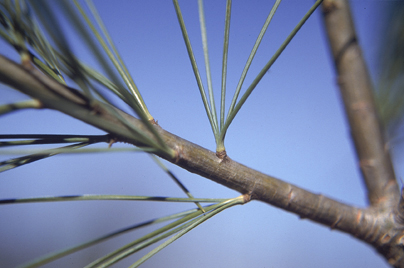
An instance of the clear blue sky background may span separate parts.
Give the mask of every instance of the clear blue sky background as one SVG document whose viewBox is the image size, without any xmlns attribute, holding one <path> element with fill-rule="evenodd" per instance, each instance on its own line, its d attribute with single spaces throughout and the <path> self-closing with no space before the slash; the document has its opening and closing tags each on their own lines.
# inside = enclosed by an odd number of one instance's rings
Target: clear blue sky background
<svg viewBox="0 0 404 268">
<path fill-rule="evenodd" d="M 253 168 L 304 188 L 356 206 L 366 206 L 366 198 L 338 91 L 332 62 L 329 53 L 320 11 L 316 11 L 263 79 L 232 124 L 226 137 L 226 149 L 231 158 Z M 260 202 L 251 202 L 246 205 L 233 208 L 208 221 L 165 249 L 141 267 L 388 267 L 385 261 L 370 247 L 354 238 Z M 96 5 L 107 27 L 137 84 L 151 113 L 163 128 L 179 136 L 211 150 L 215 150 L 214 138 L 202 104 L 171 1 L 96 1 Z M 0 207 L 0 267 L 11 267 L 48 252 L 70 246 L 135 223 L 191 208 L 193 205 L 107 201 L 88 201 L 39 204 L 6 205 Z M 110 154 L 57 156 L 0 174 L 0 198 L 26 197 L 48 195 L 101 194 L 119 194 L 165 196 L 185 196 L 182 192 L 147 155 L 136 153 L 112 153 Z M 274 1 L 233 1 L 227 88 L 230 100 L 250 51 Z M 0 117 L 0 133 L 69 134 L 102 134 L 102 132 L 57 112 L 49 111 L 24 111 Z M 261 44 L 245 82 L 247 86 L 314 2 L 293 0 L 282 2 Z M 372 74 L 376 75 L 378 39 L 380 27 L 388 1 L 355 1 L 351 5 L 361 44 Z M 225 6 L 225 1 L 205 1 L 205 12 L 214 88 L 219 93 Z M 50 264 L 45 267 L 80 267 L 145 233 L 147 229 L 125 235 Z M 239 194 L 222 186 L 173 166 L 168 165 L 196 197 L 235 197 Z M 197 1 L 179 1 L 201 73 L 205 78 L 197 5 Z M 97 66 L 91 55 L 69 28 L 65 28 L 75 52 L 87 63 Z M 1 104 L 27 98 L 1 85 Z M 16 54 L 6 44 L 0 42 L 0 52 L 14 59 Z M 115 267 L 126 267 L 142 255 L 136 254 Z M 397 165 L 397 177 L 403 173 L 402 165 Z M 398 164 L 401 158 L 398 154 L 395 159 Z"/>
</svg>

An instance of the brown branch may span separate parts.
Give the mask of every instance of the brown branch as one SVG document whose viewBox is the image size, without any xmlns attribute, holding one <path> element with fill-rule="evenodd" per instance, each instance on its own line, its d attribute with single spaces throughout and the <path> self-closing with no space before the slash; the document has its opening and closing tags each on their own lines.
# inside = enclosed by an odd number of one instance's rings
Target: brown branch
<svg viewBox="0 0 404 268">
<path fill-rule="evenodd" d="M 397 246 L 400 240 L 401 229 L 391 227 L 396 225 L 394 217 L 390 217 L 391 213 L 370 209 L 362 209 L 347 205 L 321 195 L 315 194 L 252 169 L 234 161 L 227 156 L 221 159 L 215 153 L 183 139 L 155 126 L 157 130 L 169 148 L 175 152 L 175 156 L 166 154 L 159 156 L 189 171 L 200 175 L 251 197 L 251 199 L 259 200 L 297 214 L 302 218 L 306 218 L 353 235 L 358 238 L 375 246 L 379 251 L 393 259 L 395 264 L 400 263 L 401 259 L 396 256 L 404 256 L 403 247 Z M 47 108 L 57 110 L 103 130 L 120 140 L 139 146 L 143 145 L 123 123 L 116 118 L 114 112 L 125 118 L 131 124 L 148 132 L 141 121 L 117 109 L 102 103 L 94 101 L 90 102 L 86 97 L 76 90 L 57 83 L 30 66 L 21 66 L 0 55 L 0 81 L 11 86 L 41 102 Z M 114 113 L 110 113 L 113 108 Z"/>
<path fill-rule="evenodd" d="M 389 151 L 386 145 L 378 118 L 373 98 L 372 89 L 372 85 L 366 65 L 362 55 L 353 23 L 352 18 L 347 0 L 325 0 L 322 7 L 326 29 L 338 77 L 338 83 L 344 104 L 350 127 L 352 136 L 363 177 L 368 193 L 368 200 L 372 206 L 389 206 L 397 203 L 399 196 L 399 192 Z"/>
<path fill-rule="evenodd" d="M 338 75 L 338 82 L 350 127 L 352 136 L 363 177 L 368 193 L 368 199 L 372 207 L 377 211 L 375 219 L 384 230 L 382 236 L 370 243 L 387 259 L 390 264 L 396 267 L 404 267 L 404 233 L 403 229 L 404 217 L 404 199 L 400 196 L 389 151 L 383 136 L 383 132 L 377 114 L 373 98 L 372 84 L 359 46 L 347 0 L 325 0 L 322 7 L 325 24 L 336 70 Z M 383 219 L 383 211 L 387 212 L 392 224 L 391 226 L 386 226 L 380 223 Z"/>
</svg>

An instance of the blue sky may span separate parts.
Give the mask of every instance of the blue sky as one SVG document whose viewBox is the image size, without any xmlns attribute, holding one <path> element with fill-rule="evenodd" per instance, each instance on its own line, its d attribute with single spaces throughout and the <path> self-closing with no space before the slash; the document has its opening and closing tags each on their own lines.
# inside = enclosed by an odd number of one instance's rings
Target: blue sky
<svg viewBox="0 0 404 268">
<path fill-rule="evenodd" d="M 337 88 L 336 80 L 325 37 L 321 13 L 316 11 L 259 84 L 231 125 L 227 134 L 225 144 L 229 157 L 248 166 L 316 193 L 321 193 L 346 203 L 361 206 L 366 206 L 366 197 Z M 141 267 L 387 267 L 386 263 L 373 249 L 354 238 L 260 202 L 251 202 L 222 213 L 195 229 L 148 261 Z M 215 150 L 214 138 L 204 110 L 171 1 L 96 1 L 96 6 L 141 92 L 151 113 L 163 128 L 179 136 L 211 150 Z M 127 202 L 88 201 L 82 202 L 2 206 L 0 221 L 0 266 L 12 266 L 53 250 L 60 249 L 135 223 L 187 209 L 192 205 L 158 204 L 142 204 Z M 9 198 L 49 195 L 93 194 L 122 194 L 164 196 L 184 196 L 182 192 L 153 162 L 147 155 L 135 153 L 113 153 L 111 154 L 58 156 L 13 170 L 1 174 L 0 198 Z M 249 53 L 274 1 L 233 1 L 227 86 L 229 103 Z M 1 117 L 0 133 L 71 134 L 102 134 L 102 132 L 57 112 L 49 111 L 25 111 Z M 244 84 L 244 90 L 315 1 L 282 1 L 263 40 Z M 365 57 L 373 75 L 377 74 L 376 56 L 380 23 L 388 1 L 357 1 L 352 1 L 352 10 Z M 225 1 L 206 1 L 205 8 L 213 85 L 219 99 Z M 236 197 L 238 193 L 174 166 L 168 165 L 196 197 Z M 79 267 L 137 237 L 141 232 L 120 237 L 51 264 L 45 267 Z M 197 5 L 197 1 L 179 1 L 201 74 L 205 78 Z M 97 67 L 89 52 L 66 25 L 72 47 L 82 60 Z M 1 85 L 1 104 L 27 98 Z M 15 53 L 1 41 L 0 50 L 9 57 L 15 57 Z M 135 255 L 116 267 L 127 267 L 141 255 Z M 397 177 L 402 175 L 402 165 L 397 165 Z"/>
</svg>

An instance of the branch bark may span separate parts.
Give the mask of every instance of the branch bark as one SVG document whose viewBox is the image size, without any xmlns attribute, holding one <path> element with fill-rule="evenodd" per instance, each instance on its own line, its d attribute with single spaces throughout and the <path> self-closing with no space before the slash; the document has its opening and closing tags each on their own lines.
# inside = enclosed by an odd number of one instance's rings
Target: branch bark
<svg viewBox="0 0 404 268">
<path fill-rule="evenodd" d="M 395 219 L 389 211 L 380 211 L 373 208 L 363 209 L 350 206 L 324 196 L 315 194 L 245 166 L 231 159 L 227 156 L 221 160 L 215 153 L 183 139 L 155 126 L 157 130 L 169 148 L 175 152 L 175 156 L 164 154 L 159 156 L 191 172 L 202 176 L 244 194 L 250 195 L 252 199 L 258 200 L 278 207 L 296 214 L 302 218 L 306 218 L 350 234 L 379 248 L 394 241 L 396 246 L 402 229 L 398 229 Z M 116 112 L 132 124 L 147 131 L 142 122 L 118 109 L 99 102 L 90 101 L 78 91 L 60 84 L 40 72 L 31 66 L 17 64 L 0 55 L 0 81 L 11 86 L 41 102 L 43 107 L 57 110 L 103 130 L 120 140 L 139 146 L 143 146 L 126 126 L 118 120 L 114 114 Z M 396 247 L 398 252 L 394 256 L 404 256 L 403 247 Z M 113 108 L 114 113 L 110 113 Z M 150 132 L 150 137 L 154 136 Z"/>
<path fill-rule="evenodd" d="M 227 156 L 221 159 L 215 153 L 174 135 L 155 125 L 156 129 L 173 154 L 160 154 L 159 156 L 185 169 L 249 196 L 253 199 L 267 203 L 330 227 L 350 234 L 372 245 L 395 267 L 404 267 L 404 198 L 400 198 L 388 150 L 385 148 L 382 133 L 379 126 L 372 98 L 371 83 L 358 45 L 347 2 L 340 0 L 325 0 L 323 6 L 326 24 L 342 94 L 364 178 L 368 191 L 368 196 L 371 207 L 363 209 L 350 206 L 324 196 L 312 193 L 303 189 L 240 164 Z M 0 81 L 13 87 L 39 101 L 44 108 L 57 110 L 105 131 L 118 140 L 130 143 L 137 146 L 144 146 L 126 126 L 117 118 L 116 113 L 132 124 L 153 136 L 146 128 L 141 121 L 111 106 L 87 98 L 81 92 L 57 83 L 29 64 L 20 65 L 0 55 Z"/>
<path fill-rule="evenodd" d="M 378 118 L 373 98 L 372 84 L 358 41 L 354 26 L 353 21 L 347 0 L 324 0 L 322 7 L 326 30 L 338 78 L 337 79 L 340 91 L 351 130 L 351 133 L 357 154 L 359 164 L 368 193 L 368 197 L 369 203 L 373 206 L 390 206 L 398 203 L 399 192 L 388 147 L 386 145 Z"/>
<path fill-rule="evenodd" d="M 404 240 L 403 224 L 404 220 L 404 191 L 400 196 L 388 147 L 385 141 L 374 103 L 372 84 L 357 38 L 349 5 L 348 0 L 324 0 L 322 7 L 323 15 L 327 34 L 336 70 L 338 76 L 337 80 L 347 116 L 361 171 L 368 193 L 368 200 L 372 208 L 376 210 L 376 220 L 380 222 L 383 218 L 383 211 L 388 212 L 393 224 L 390 228 L 382 224 L 385 229 L 384 233 L 373 246 L 387 259 L 390 264 L 396 267 L 404 267 L 404 254 L 403 250 Z"/>
</svg>

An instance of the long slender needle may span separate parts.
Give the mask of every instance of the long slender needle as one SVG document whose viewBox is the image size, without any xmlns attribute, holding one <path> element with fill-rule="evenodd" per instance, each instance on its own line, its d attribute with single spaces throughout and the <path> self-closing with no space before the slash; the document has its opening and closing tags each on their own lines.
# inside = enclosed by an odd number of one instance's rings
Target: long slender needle
<svg viewBox="0 0 404 268">
<path fill-rule="evenodd" d="M 203 49 L 204 53 L 205 65 L 207 80 L 209 97 L 210 101 L 210 108 L 211 108 L 214 125 L 215 130 L 214 132 L 216 137 L 219 133 L 218 125 L 217 120 L 216 107 L 214 98 L 212 82 L 210 66 L 209 59 L 208 45 L 205 19 L 203 3 L 203 0 L 198 0 L 199 14 L 200 23 L 202 39 Z"/>
<path fill-rule="evenodd" d="M 260 44 L 267 29 L 279 5 L 281 1 L 282 0 L 277 0 L 272 7 L 268 16 L 259 34 L 251 52 L 245 66 L 243 70 L 234 95 L 228 112 L 228 117 L 230 113 L 231 114 L 235 106 L 242 86 L 250 66 L 258 49 Z"/>
<path fill-rule="evenodd" d="M 226 135 L 226 131 L 238 112 L 249 96 L 263 77 L 267 72 L 272 65 L 284 50 L 296 34 L 307 20 L 313 13 L 323 0 L 317 0 L 313 6 L 309 10 L 295 27 L 279 48 L 268 62 L 262 69 L 242 96 L 232 112 L 228 114 L 224 127 L 222 129 L 220 134 L 222 138 Z"/>
<path fill-rule="evenodd" d="M 192 194 L 190 192 L 176 176 L 154 155 L 151 154 L 151 156 L 156 163 L 166 172 L 181 189 L 189 198 L 194 198 Z M 199 202 L 195 202 L 195 203 L 201 211 L 205 212 L 205 211 L 201 205 L 200 206 Z"/>
<path fill-rule="evenodd" d="M 191 63 L 193 70 L 202 99 L 212 130 L 216 138 L 216 132 L 215 123 L 212 112 L 209 106 L 204 88 L 203 87 L 202 80 L 200 76 L 195 57 L 193 53 L 192 48 L 188 34 L 185 25 L 181 11 L 178 2 L 178 0 L 173 0 L 174 5 L 182 33 L 183 37 Z"/>
<path fill-rule="evenodd" d="M 142 97 L 134 81 L 122 59 L 113 42 L 101 18 L 98 13 L 98 12 L 93 3 L 91 0 L 86 0 L 86 2 L 89 8 L 97 22 L 97 23 L 101 29 L 109 45 L 112 49 L 115 55 L 116 61 L 117 59 L 119 63 L 123 70 L 122 70 L 128 82 L 127 84 L 133 95 L 136 99 L 138 104 L 148 117 L 148 118 L 152 118 Z"/>
<path fill-rule="evenodd" d="M 220 128 L 222 128 L 224 124 L 225 112 L 225 103 L 226 89 L 227 67 L 229 40 L 230 26 L 231 10 L 232 0 L 227 0 L 226 9 L 225 25 L 224 36 L 223 54 L 222 67 L 222 76 L 221 89 L 220 122 Z"/>
</svg>

